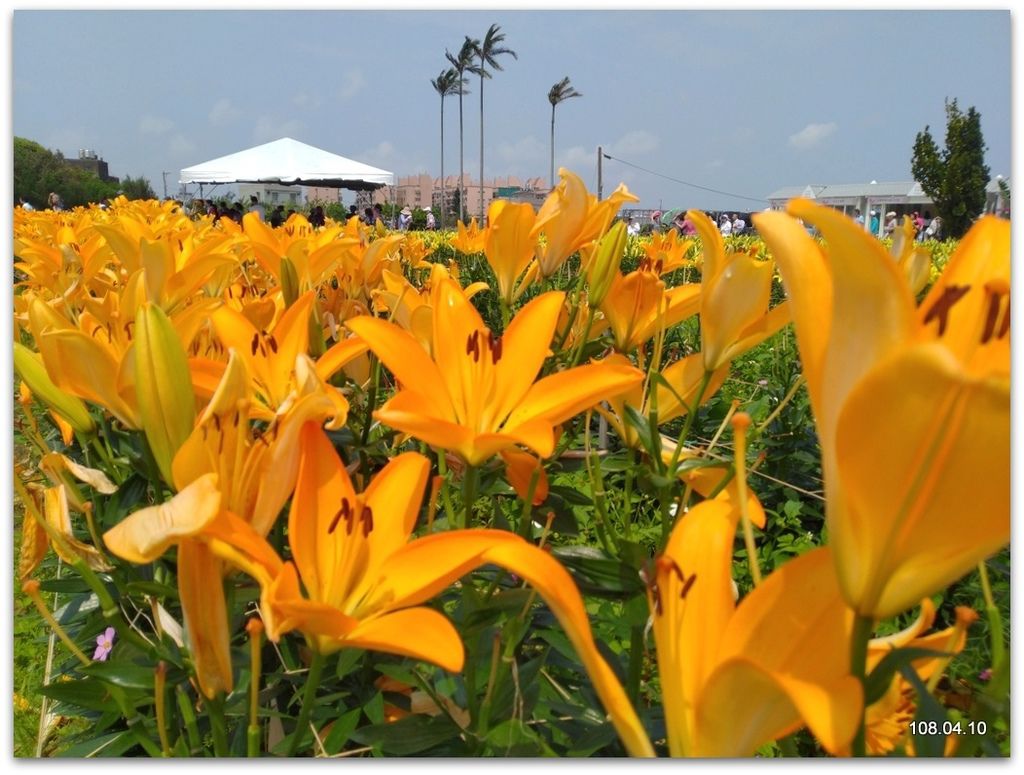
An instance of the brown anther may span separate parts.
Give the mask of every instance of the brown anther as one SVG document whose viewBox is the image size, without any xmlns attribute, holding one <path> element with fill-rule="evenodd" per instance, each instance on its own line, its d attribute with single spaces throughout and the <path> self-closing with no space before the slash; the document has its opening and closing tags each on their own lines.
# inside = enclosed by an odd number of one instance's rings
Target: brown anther
<svg viewBox="0 0 1024 775">
<path fill-rule="evenodd" d="M 251 345 L 251 352 L 254 357 L 259 346 L 259 334 L 255 333 L 252 340 Z"/>
<path fill-rule="evenodd" d="M 135 320 L 129 320 L 124 324 L 123 328 L 128 338 L 132 338 L 132 328 L 131 328 L 134 324 Z"/>
<path fill-rule="evenodd" d="M 479 341 L 479 332 L 475 330 L 467 337 L 466 353 L 473 356 L 475 362 L 479 361 L 480 352 Z"/>
<path fill-rule="evenodd" d="M 214 414 L 212 418 L 216 429 L 218 433 L 221 432 L 220 420 L 218 415 Z"/>
<path fill-rule="evenodd" d="M 363 536 L 367 537 L 373 529 L 373 516 L 371 507 L 367 506 L 364 506 L 361 515 L 361 521 L 363 529 Z"/>
<path fill-rule="evenodd" d="M 334 516 L 328 528 L 328 534 L 332 534 L 337 527 L 338 523 L 343 516 L 347 522 L 351 520 L 351 507 L 347 499 L 342 499 L 341 506 Z"/>
<path fill-rule="evenodd" d="M 240 412 L 236 409 L 233 416 L 233 427 L 237 428 L 239 424 L 240 420 Z"/>
<path fill-rule="evenodd" d="M 991 284 L 986 284 L 985 289 L 989 302 L 986 314 L 985 323 L 981 338 L 981 344 L 986 344 L 992 339 L 994 335 L 998 338 L 1002 338 L 1008 333 L 1010 324 L 1009 290 Z M 1006 294 L 1008 302 L 997 334 L 996 325 L 999 320 L 999 314 L 1002 307 L 1002 298 Z"/>
<path fill-rule="evenodd" d="M 276 340 L 272 335 L 267 335 L 267 341 L 273 353 L 276 354 L 278 351 L 278 346 Z"/>
<path fill-rule="evenodd" d="M 933 319 L 939 320 L 938 335 L 943 336 L 947 326 L 950 309 L 969 291 L 971 286 L 967 285 L 958 286 L 950 285 L 944 289 L 942 294 L 933 304 L 924 317 L 923 322 L 926 326 Z"/>
</svg>

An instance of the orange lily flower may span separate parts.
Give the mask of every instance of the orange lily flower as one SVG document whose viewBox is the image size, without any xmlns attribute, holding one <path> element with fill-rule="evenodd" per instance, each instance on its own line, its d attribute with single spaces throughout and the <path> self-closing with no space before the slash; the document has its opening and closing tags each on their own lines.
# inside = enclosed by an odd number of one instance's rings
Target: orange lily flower
<svg viewBox="0 0 1024 775">
<path fill-rule="evenodd" d="M 533 237 L 543 235 L 544 239 L 537 247 L 537 257 L 540 279 L 548 277 L 575 252 L 603 236 L 623 203 L 629 201 L 636 202 L 640 199 L 628 191 L 624 184 L 620 184 L 606 199 L 599 200 L 588 192 L 582 180 L 569 170 L 559 168 L 560 182 L 546 198 L 537 215 L 533 229 Z"/>
<path fill-rule="evenodd" d="M 848 657 L 852 620 L 835 583 L 829 548 L 819 548 L 792 560 L 770 575 L 736 607 L 730 572 L 738 514 L 734 504 L 716 498 L 699 503 L 677 522 L 663 555 L 657 558 L 647 581 L 671 756 L 730 757 L 751 755 L 761 744 L 786 735 L 806 723 L 828 751 L 836 752 L 850 743 L 859 725 L 862 692 L 860 682 L 849 674 Z"/>
<path fill-rule="evenodd" d="M 631 366 L 595 363 L 572 368 L 533 382 L 545 359 L 565 295 L 560 292 L 545 293 L 530 302 L 516 315 L 502 337 L 495 337 L 454 280 L 441 280 L 433 310 L 432 357 L 428 356 L 413 336 L 391 323 L 371 317 L 358 317 L 348 321 L 348 327 L 363 339 L 401 383 L 400 391 L 373 414 L 381 422 L 435 446 L 457 452 L 469 465 L 478 465 L 500 451 L 518 443 L 528 447 L 544 458 L 552 454 L 554 445 L 553 427 L 605 397 L 616 395 L 642 379 L 642 373 Z"/>
<path fill-rule="evenodd" d="M 760 261 L 753 255 L 739 252 L 727 253 L 720 231 L 702 211 L 692 210 L 686 213 L 701 237 L 703 249 L 703 262 L 700 301 L 702 348 L 706 369 L 712 371 L 728 363 L 737 355 L 772 335 L 790 321 L 790 312 L 785 302 L 768 311 L 773 269 L 771 261 Z"/>
<path fill-rule="evenodd" d="M 465 655 L 457 631 L 441 613 L 422 604 L 470 571 L 489 562 L 502 566 L 534 585 L 566 630 L 628 750 L 635 755 L 651 755 L 651 745 L 619 683 L 596 649 L 584 607 L 570 575 L 548 554 L 507 531 L 478 529 L 449 531 L 410 541 L 429 473 L 429 461 L 414 451 L 392 459 L 372 480 L 364 493 L 356 493 L 341 461 L 325 433 L 308 423 L 300 434 L 301 462 L 289 520 L 289 539 L 294 562 L 281 563 L 267 543 L 237 519 L 209 527 L 207 539 L 212 550 L 257 578 L 263 588 L 261 609 L 270 639 L 275 640 L 294 628 L 303 632 L 321 655 L 349 647 L 377 650 L 427 661 L 452 671 L 461 671 Z"/>
<path fill-rule="evenodd" d="M 616 349 L 621 353 L 628 353 L 650 340 L 662 329 L 666 329 L 696 313 L 701 306 L 701 287 L 697 284 L 687 284 L 668 289 L 658 276 L 650 272 L 637 270 L 624 276 L 617 273 L 601 303 L 600 307 L 611 328 Z"/>
<path fill-rule="evenodd" d="M 883 618 L 897 614 L 962 576 L 1009 541 L 1010 355 L 1009 345 L 1010 223 L 993 217 L 980 219 L 962 241 L 920 308 L 915 306 L 906 277 L 880 243 L 839 213 L 803 200 L 793 200 L 787 212 L 816 226 L 828 242 L 827 253 L 791 217 L 780 212 L 754 215 L 757 228 L 772 249 L 790 296 L 800 352 L 822 448 L 827 520 L 841 585 L 848 602 L 862 617 Z"/>
<path fill-rule="evenodd" d="M 482 230 L 478 225 L 475 216 L 471 221 L 468 227 L 460 220 L 457 224 L 457 236 L 453 238 L 451 243 L 454 248 L 463 254 L 470 255 L 480 253 L 484 251 L 487 234 L 486 230 Z"/>
<path fill-rule="evenodd" d="M 487 260 L 497 278 L 499 296 L 510 306 L 518 294 L 516 283 L 532 260 L 535 252 L 536 238 L 531 232 L 537 217 L 531 204 L 514 204 L 504 200 L 494 200 L 488 210 L 488 228 L 485 233 L 484 252 Z"/>
</svg>

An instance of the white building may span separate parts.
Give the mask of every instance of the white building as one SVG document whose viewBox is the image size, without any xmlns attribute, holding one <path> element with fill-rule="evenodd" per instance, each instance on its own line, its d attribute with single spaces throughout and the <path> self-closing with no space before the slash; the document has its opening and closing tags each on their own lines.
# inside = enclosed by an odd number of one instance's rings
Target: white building
<svg viewBox="0 0 1024 775">
<path fill-rule="evenodd" d="M 266 206 L 274 206 L 281 204 L 288 206 L 295 206 L 303 203 L 302 190 L 301 186 L 288 186 L 270 183 L 238 183 L 240 201 L 248 205 L 250 196 L 254 194 L 258 197 L 260 203 Z"/>
<path fill-rule="evenodd" d="M 790 199 L 801 197 L 835 208 L 852 217 L 855 209 L 859 209 L 865 221 L 865 227 L 869 229 L 872 209 L 878 213 L 879 233 L 881 237 L 886 212 L 896 212 L 899 219 L 916 211 L 923 214 L 927 212 L 932 216 L 937 214 L 934 203 L 924 192 L 917 181 L 845 184 L 811 184 L 801 187 L 787 187 L 779 189 L 767 197 L 771 210 L 783 210 Z M 1007 214 L 1009 203 L 1004 200 L 998 182 L 1002 178 L 997 176 L 986 187 L 985 213 Z"/>
</svg>

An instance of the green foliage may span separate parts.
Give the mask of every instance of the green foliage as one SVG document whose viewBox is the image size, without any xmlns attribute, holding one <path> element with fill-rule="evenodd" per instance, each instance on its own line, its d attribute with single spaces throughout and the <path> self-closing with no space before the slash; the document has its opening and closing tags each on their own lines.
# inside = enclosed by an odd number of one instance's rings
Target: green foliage
<svg viewBox="0 0 1024 775">
<path fill-rule="evenodd" d="M 15 202 L 21 196 L 38 209 L 46 208 L 49 194 L 53 192 L 60 195 L 66 208 L 101 202 L 114 196 L 118 190 L 116 185 L 102 181 L 94 174 L 65 163 L 63 156 L 48 150 L 36 142 L 24 138 L 14 137 L 13 169 Z"/>
<path fill-rule="evenodd" d="M 134 178 L 127 176 L 119 183 L 121 192 L 128 200 L 143 199 L 157 199 L 156 195 L 151 186 L 149 180 L 141 176 Z"/>
<path fill-rule="evenodd" d="M 985 189 L 989 179 L 989 169 L 984 163 L 985 146 L 981 129 L 980 115 L 972 105 L 965 113 L 960 110 L 955 99 L 946 103 L 947 125 L 945 147 L 940 150 L 933 139 L 928 126 L 916 136 L 913 149 L 912 172 L 926 194 L 934 201 L 948 235 L 954 238 L 962 237 L 979 214 L 983 211 L 986 197 Z"/>
</svg>

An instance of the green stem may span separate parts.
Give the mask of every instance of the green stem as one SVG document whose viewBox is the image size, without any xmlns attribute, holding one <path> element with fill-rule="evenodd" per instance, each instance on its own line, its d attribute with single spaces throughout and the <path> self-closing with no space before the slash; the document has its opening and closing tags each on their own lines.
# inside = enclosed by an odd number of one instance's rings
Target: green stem
<svg viewBox="0 0 1024 775">
<path fill-rule="evenodd" d="M 712 376 L 712 372 L 705 370 L 692 406 L 688 408 L 686 419 L 682 430 L 676 442 L 676 447 L 667 470 L 671 475 L 675 470 L 684 444 L 694 422 L 696 413 L 702 401 Z"/>
<path fill-rule="evenodd" d="M 210 720 L 213 739 L 215 756 L 220 758 L 230 756 L 229 751 L 222 693 L 218 694 L 215 698 L 207 700 L 206 704 Z"/>
<path fill-rule="evenodd" d="M 198 751 L 201 745 L 201 741 L 194 711 L 190 700 L 184 689 L 179 684 L 175 692 L 179 710 L 185 725 L 186 734 L 188 738 L 190 751 Z"/>
<path fill-rule="evenodd" d="M 475 466 L 467 465 L 463 475 L 463 509 L 461 522 L 459 527 L 465 529 L 471 524 L 472 508 L 475 502 L 477 493 L 477 470 Z"/>
<path fill-rule="evenodd" d="M 295 756 L 300 744 L 305 736 L 305 731 L 309 723 L 310 716 L 315 702 L 316 691 L 318 687 L 325 660 L 324 656 L 319 651 L 314 651 L 312 659 L 307 676 L 301 704 L 300 712 L 292 738 L 286 755 L 290 758 Z"/>
<path fill-rule="evenodd" d="M 595 315 L 595 309 L 592 307 L 588 307 L 588 313 L 586 322 L 583 333 L 577 346 L 570 366 L 577 366 L 581 360 L 585 347 L 588 342 L 590 332 Z"/>
<path fill-rule="evenodd" d="M 540 476 L 541 469 L 539 466 L 531 475 L 531 479 L 528 488 L 527 496 L 524 500 L 523 508 L 519 524 L 519 536 L 529 540 L 532 509 L 532 503 Z"/>
<path fill-rule="evenodd" d="M 439 450 L 437 455 L 439 475 L 442 477 L 441 494 L 443 504 L 445 509 L 449 530 L 455 525 L 455 517 L 450 495 L 450 483 L 447 475 L 448 471 L 445 454 L 445 450 Z"/>
<path fill-rule="evenodd" d="M 643 627 L 634 625 L 631 629 L 630 654 L 626 689 L 633 707 L 639 707 L 639 698 L 643 657 Z"/>
<path fill-rule="evenodd" d="M 1002 618 L 993 596 L 985 562 L 981 561 L 978 567 L 981 585 L 986 606 L 986 614 L 989 620 L 991 641 L 991 656 L 993 673 L 999 672 L 1006 658 L 1003 636 L 1003 629 Z"/>
<path fill-rule="evenodd" d="M 851 638 L 851 647 L 850 666 L 852 675 L 864 684 L 866 679 L 867 651 L 874 625 L 873 618 L 859 615 L 855 616 Z M 857 757 L 866 757 L 864 716 L 865 708 L 861 711 L 861 717 L 857 733 L 852 744 L 852 756 Z"/>
</svg>

